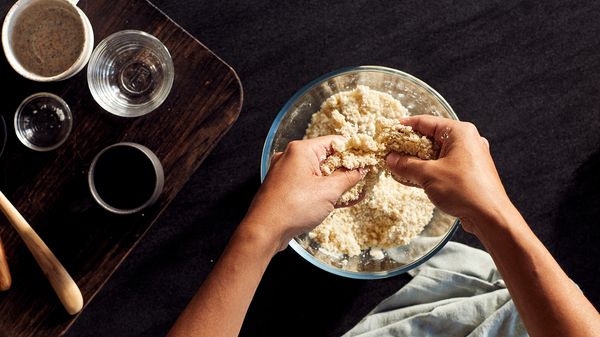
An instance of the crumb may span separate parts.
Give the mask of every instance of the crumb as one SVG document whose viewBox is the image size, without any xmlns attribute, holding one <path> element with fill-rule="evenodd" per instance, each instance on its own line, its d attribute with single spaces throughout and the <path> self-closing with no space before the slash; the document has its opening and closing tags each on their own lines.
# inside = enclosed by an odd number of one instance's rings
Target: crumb
<svg viewBox="0 0 600 337">
<path fill-rule="evenodd" d="M 375 260 L 380 260 L 384 258 L 385 256 L 383 250 L 379 248 L 371 248 L 369 252 L 370 256 Z"/>
</svg>

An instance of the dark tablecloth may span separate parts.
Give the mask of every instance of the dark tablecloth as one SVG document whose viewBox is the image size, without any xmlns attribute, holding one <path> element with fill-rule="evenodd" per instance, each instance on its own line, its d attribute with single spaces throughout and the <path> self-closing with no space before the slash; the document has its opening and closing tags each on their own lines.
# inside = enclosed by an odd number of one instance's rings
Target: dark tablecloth
<svg viewBox="0 0 600 337">
<path fill-rule="evenodd" d="M 163 336 L 211 269 L 259 186 L 259 160 L 264 139 L 277 111 L 295 91 L 314 78 L 341 67 L 361 65 L 381 65 L 399 69 L 419 77 L 440 92 L 454 108 L 460 118 L 475 123 L 490 142 L 494 158 L 509 195 L 539 237 L 596 306 L 600 306 L 600 253 L 600 51 L 600 3 L 592 1 L 408 1 L 206 1 L 156 0 L 155 4 L 237 70 L 244 84 L 245 100 L 240 118 L 164 214 L 69 331 L 68 336 Z M 337 335 L 349 329 L 379 301 L 395 292 L 410 279 L 405 275 L 383 280 L 367 281 L 345 279 L 317 269 L 289 249 L 276 256 L 262 281 L 241 332 L 243 336 Z M 478 241 L 460 229 L 453 239 L 480 248 Z"/>
</svg>

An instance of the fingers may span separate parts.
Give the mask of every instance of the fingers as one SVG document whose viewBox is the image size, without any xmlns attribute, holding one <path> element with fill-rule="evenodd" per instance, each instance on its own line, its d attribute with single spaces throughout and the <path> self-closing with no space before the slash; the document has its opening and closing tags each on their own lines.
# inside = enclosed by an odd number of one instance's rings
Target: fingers
<svg viewBox="0 0 600 337">
<path fill-rule="evenodd" d="M 332 151 L 332 142 L 337 140 L 338 141 L 343 141 L 346 139 L 342 136 L 336 135 L 330 135 L 299 141 L 301 140 L 296 140 L 289 143 L 288 144 L 285 152 L 289 152 L 298 150 L 313 154 L 314 153 L 320 161 L 324 160 Z M 310 151 L 305 151 L 308 149 Z"/>
<path fill-rule="evenodd" d="M 481 137 L 482 142 L 486 147 L 488 150 L 490 147 L 489 141 L 484 137 Z"/>
<path fill-rule="evenodd" d="M 278 160 L 279 162 L 279 160 L 283 154 L 283 152 L 278 152 L 274 153 L 271 159 L 271 165 L 274 165 Z"/>
<path fill-rule="evenodd" d="M 386 158 L 386 164 L 393 174 L 404 179 L 409 180 L 403 183 L 410 186 L 423 186 L 428 178 L 430 177 L 430 165 L 433 165 L 433 162 L 419 159 L 415 157 L 402 155 L 392 151 Z"/>
<path fill-rule="evenodd" d="M 401 122 L 403 125 L 410 126 L 415 130 L 426 136 L 430 137 L 434 137 L 445 127 L 450 127 L 453 121 L 448 119 L 434 116 L 430 115 L 416 115 L 418 116 L 413 116 L 402 119 Z"/>
<path fill-rule="evenodd" d="M 352 200 L 346 203 L 336 203 L 334 207 L 337 208 L 341 208 L 350 207 L 355 205 L 362 201 L 365 197 L 366 195 L 366 191 L 363 189 L 360 193 L 358 197 L 354 200 Z"/>
<path fill-rule="evenodd" d="M 429 115 L 420 115 L 416 116 L 413 116 L 402 119 L 401 122 L 403 125 L 410 126 L 416 131 L 426 136 L 431 137 L 439 144 L 443 144 L 445 140 L 449 138 L 452 131 L 456 125 L 460 122 L 440 117 Z"/>
<path fill-rule="evenodd" d="M 316 155 L 319 160 L 320 161 L 324 160 L 327 156 L 333 152 L 332 147 L 332 143 L 335 141 L 343 141 L 346 139 L 342 136 L 336 135 L 331 135 L 327 136 L 323 136 L 307 140 L 307 142 Z"/>
<path fill-rule="evenodd" d="M 408 181 L 401 177 L 393 176 L 395 180 L 404 185 L 408 187 L 413 187 L 422 188 L 422 186 L 414 183 L 412 183 Z"/>
<path fill-rule="evenodd" d="M 365 169 L 353 170 L 349 170 L 341 168 L 336 170 L 330 175 L 324 178 L 328 181 L 330 185 L 329 187 L 338 195 L 342 194 L 351 188 L 359 182 L 366 174 L 369 171 Z"/>
</svg>

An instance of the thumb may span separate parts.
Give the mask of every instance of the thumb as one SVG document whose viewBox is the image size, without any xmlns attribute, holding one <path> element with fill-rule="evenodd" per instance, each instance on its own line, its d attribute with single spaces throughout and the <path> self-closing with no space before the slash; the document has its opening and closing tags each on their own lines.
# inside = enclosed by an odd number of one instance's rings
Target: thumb
<svg viewBox="0 0 600 337">
<path fill-rule="evenodd" d="M 330 175 L 325 178 L 330 182 L 330 187 L 336 194 L 340 195 L 348 190 L 358 183 L 365 176 L 368 171 L 367 169 L 349 170 L 341 168 L 335 171 Z"/>
<path fill-rule="evenodd" d="M 390 152 L 386 158 L 386 164 L 392 173 L 396 176 L 408 180 L 408 182 L 419 186 L 423 186 L 425 182 L 430 175 L 430 169 L 431 171 L 430 163 L 426 160 L 422 160 L 416 157 L 404 155 L 394 152 Z"/>
</svg>

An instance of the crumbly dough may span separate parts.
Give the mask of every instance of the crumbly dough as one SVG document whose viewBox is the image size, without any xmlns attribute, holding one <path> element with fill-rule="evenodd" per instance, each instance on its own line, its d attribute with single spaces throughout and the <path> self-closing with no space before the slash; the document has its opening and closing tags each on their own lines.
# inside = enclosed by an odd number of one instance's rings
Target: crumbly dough
<svg viewBox="0 0 600 337">
<path fill-rule="evenodd" d="M 439 152 L 439 146 L 426 137 L 412 130 L 411 126 L 403 126 L 399 121 L 383 117 L 377 117 L 375 120 L 376 127 L 374 137 L 367 134 L 355 134 L 343 141 L 334 141 L 331 146 L 335 152 L 326 158 L 325 162 L 322 163 L 321 168 L 324 173 L 328 175 L 337 169 L 341 167 L 352 169 L 362 168 L 380 164 L 385 157 L 390 151 L 394 151 L 418 157 L 425 160 L 437 159 Z"/>
<path fill-rule="evenodd" d="M 348 169 L 371 168 L 386 169 L 384 162 L 386 156 L 391 150 L 418 157 L 425 160 L 436 159 L 439 154 L 439 146 L 426 137 L 412 130 L 411 126 L 404 126 L 397 120 L 381 117 L 375 117 L 375 133 L 373 137 L 367 134 L 355 134 L 343 141 L 334 141 L 332 145 L 334 152 L 321 165 L 321 171 L 327 176 L 340 167 Z M 370 175 L 359 184 L 342 195 L 338 201 L 338 205 L 345 205 L 356 201 L 364 194 L 369 192 L 377 181 L 374 175 Z M 400 176 L 395 178 L 402 179 Z"/>
<path fill-rule="evenodd" d="M 432 218 L 434 207 L 426 195 L 421 189 L 405 186 L 397 182 L 385 168 L 382 160 L 389 151 L 399 151 L 425 159 L 436 159 L 440 150 L 429 139 L 398 123 L 399 119 L 408 115 L 407 109 L 389 94 L 373 90 L 365 86 L 358 86 L 356 89 L 336 94 L 328 98 L 322 105 L 319 111 L 313 114 L 304 138 L 311 138 L 333 134 L 343 135 L 347 140 L 332 144 L 334 151 L 323 163 L 321 167 L 324 174 L 329 174 L 341 166 L 350 169 L 367 167 L 369 171 L 364 179 L 341 197 L 338 203 L 344 204 L 357 199 L 361 194 L 366 197 L 354 206 L 335 209 L 322 223 L 309 233 L 309 237 L 319 243 L 322 248 L 338 254 L 359 255 L 361 251 L 370 248 L 388 248 L 403 245 L 419 234 Z"/>
</svg>

